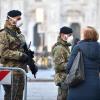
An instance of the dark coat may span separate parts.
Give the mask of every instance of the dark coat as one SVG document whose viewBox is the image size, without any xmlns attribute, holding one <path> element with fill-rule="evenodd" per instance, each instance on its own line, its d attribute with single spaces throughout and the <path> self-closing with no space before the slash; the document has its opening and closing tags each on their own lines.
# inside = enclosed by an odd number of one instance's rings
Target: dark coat
<svg viewBox="0 0 100 100">
<path fill-rule="evenodd" d="M 68 100 L 100 100 L 100 79 L 99 75 L 100 69 L 100 44 L 98 42 L 94 41 L 88 41 L 84 40 L 80 42 L 78 42 L 80 43 L 76 45 L 73 50 L 69 59 L 68 64 L 68 72 L 70 69 L 74 59 L 77 54 L 78 50 L 79 47 L 83 53 L 84 60 L 85 70 L 85 81 L 81 84 L 76 87 L 70 87 L 69 90 Z"/>
</svg>

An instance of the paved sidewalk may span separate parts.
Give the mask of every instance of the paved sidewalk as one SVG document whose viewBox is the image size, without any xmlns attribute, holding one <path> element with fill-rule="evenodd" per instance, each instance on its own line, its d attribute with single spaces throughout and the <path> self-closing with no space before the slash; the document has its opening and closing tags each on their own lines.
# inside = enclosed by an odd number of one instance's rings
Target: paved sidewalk
<svg viewBox="0 0 100 100">
<path fill-rule="evenodd" d="M 56 100 L 57 91 L 57 87 L 55 86 L 54 82 L 28 82 L 27 87 L 27 100 Z M 2 87 L 0 90 L 0 100 L 5 100 L 3 98 L 4 92 Z"/>
<path fill-rule="evenodd" d="M 28 92 L 27 90 L 28 93 L 27 100 L 56 100 L 57 90 L 57 88 L 53 82 L 44 82 L 46 83 L 42 82 L 28 82 Z"/>
</svg>

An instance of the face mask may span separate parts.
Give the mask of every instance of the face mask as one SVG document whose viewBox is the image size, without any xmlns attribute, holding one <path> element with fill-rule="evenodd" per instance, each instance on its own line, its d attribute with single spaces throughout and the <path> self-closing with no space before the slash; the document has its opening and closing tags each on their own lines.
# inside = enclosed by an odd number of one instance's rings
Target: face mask
<svg viewBox="0 0 100 100">
<path fill-rule="evenodd" d="M 71 37 L 68 37 L 67 42 L 72 44 L 73 38 L 73 36 L 69 36 Z"/>
<path fill-rule="evenodd" d="M 21 27 L 23 25 L 22 20 L 19 20 L 18 22 L 17 20 L 16 27 L 20 28 L 18 27 Z"/>
<path fill-rule="evenodd" d="M 71 40 L 72 36 L 68 35 L 69 34 L 64 34 L 63 36 L 63 40 L 67 42 Z"/>
<path fill-rule="evenodd" d="M 22 20 L 18 20 L 18 21 L 15 19 L 9 16 L 7 17 L 11 19 L 17 24 L 11 24 L 14 25 L 19 28 L 20 27 L 23 25 Z"/>
<path fill-rule="evenodd" d="M 67 41 L 68 37 L 68 35 L 64 34 L 62 38 L 64 41 Z"/>
</svg>

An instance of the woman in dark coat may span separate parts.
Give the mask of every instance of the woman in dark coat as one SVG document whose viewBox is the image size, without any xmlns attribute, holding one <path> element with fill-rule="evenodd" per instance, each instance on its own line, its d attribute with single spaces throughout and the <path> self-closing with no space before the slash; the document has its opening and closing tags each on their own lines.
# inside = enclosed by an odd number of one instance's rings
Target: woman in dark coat
<svg viewBox="0 0 100 100">
<path fill-rule="evenodd" d="M 68 99 L 66 100 L 100 100 L 100 79 L 99 75 L 100 69 L 100 45 L 97 41 L 99 37 L 98 33 L 96 31 L 93 27 L 87 26 L 89 27 L 86 27 L 83 31 L 83 35 L 84 39 L 77 44 L 73 49 L 70 57 L 68 63 L 68 73 L 72 65 L 74 59 L 78 52 L 79 47 L 81 51 L 82 51 L 84 59 L 85 71 L 85 81 L 77 86 L 75 87 L 69 87 L 69 92 Z"/>
</svg>

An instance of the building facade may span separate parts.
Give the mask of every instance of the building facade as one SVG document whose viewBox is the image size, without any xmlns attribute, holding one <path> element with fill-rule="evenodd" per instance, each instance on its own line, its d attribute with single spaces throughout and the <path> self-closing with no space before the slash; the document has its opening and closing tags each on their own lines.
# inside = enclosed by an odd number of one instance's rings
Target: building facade
<svg viewBox="0 0 100 100">
<path fill-rule="evenodd" d="M 24 25 L 22 28 L 22 30 L 26 37 L 27 42 L 28 44 L 31 40 L 32 45 L 31 48 L 37 50 L 41 52 L 45 46 L 46 48 L 47 46 L 48 51 L 51 51 L 51 48 L 56 41 L 57 37 L 59 33 L 59 28 L 65 25 L 68 26 L 72 27 L 74 31 L 74 37 L 76 38 L 80 38 L 80 29 L 88 25 L 95 27 L 98 31 L 99 33 L 100 31 L 100 20 L 99 22 L 100 14 L 100 1 L 98 0 L 0 0 L 0 27 L 3 27 L 4 20 L 6 19 L 6 14 L 9 10 L 14 9 L 18 9 L 22 11 L 23 13 L 23 17 Z"/>
</svg>

